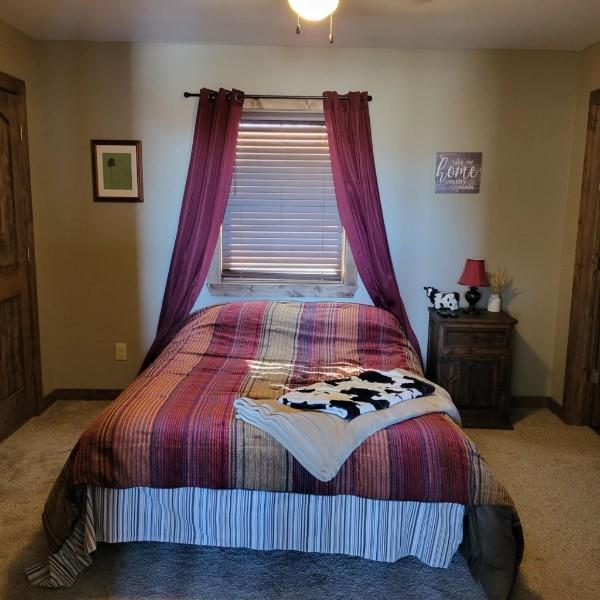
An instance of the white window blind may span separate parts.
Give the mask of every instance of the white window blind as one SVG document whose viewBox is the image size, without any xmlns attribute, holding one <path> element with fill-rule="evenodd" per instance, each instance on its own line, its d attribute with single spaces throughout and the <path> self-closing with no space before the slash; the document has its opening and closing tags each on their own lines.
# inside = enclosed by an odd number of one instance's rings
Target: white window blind
<svg viewBox="0 0 600 600">
<path fill-rule="evenodd" d="M 244 115 L 240 127 L 231 188 L 222 229 L 221 275 L 223 280 L 242 279 L 289 281 L 338 282 L 343 278 L 344 252 L 344 237 L 336 203 L 327 136 L 322 115 L 263 113 Z"/>
</svg>

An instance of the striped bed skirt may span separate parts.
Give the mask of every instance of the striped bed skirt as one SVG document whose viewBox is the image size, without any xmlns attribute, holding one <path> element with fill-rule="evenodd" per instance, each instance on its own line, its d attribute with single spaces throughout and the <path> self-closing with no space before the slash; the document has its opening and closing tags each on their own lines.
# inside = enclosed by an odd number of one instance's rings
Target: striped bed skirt
<svg viewBox="0 0 600 600">
<path fill-rule="evenodd" d="M 405 556 L 413 556 L 432 567 L 448 567 L 462 539 L 464 508 L 462 504 L 376 500 L 347 495 L 331 496 L 233 489 L 222 490 L 192 487 L 168 489 L 143 487 L 116 489 L 89 486 L 86 495 L 86 510 L 78 522 L 71 536 L 57 553 L 50 555 L 48 562 L 35 565 L 26 571 L 33 585 L 48 587 L 72 586 L 79 572 L 92 562 L 91 554 L 99 542 L 114 543 L 136 541 L 147 541 L 244 548 L 259 550 L 289 550 L 319 553 L 339 553 L 380 561 L 393 562 Z"/>
</svg>

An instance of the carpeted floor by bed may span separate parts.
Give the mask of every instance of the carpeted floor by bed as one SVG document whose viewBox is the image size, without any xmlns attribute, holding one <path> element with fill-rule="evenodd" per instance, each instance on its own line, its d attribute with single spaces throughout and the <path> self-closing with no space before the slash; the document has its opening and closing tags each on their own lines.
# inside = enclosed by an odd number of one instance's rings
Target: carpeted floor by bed
<svg viewBox="0 0 600 600">
<path fill-rule="evenodd" d="M 481 589 L 471 578 L 463 558 L 456 556 L 449 570 L 431 569 L 410 558 L 389 565 L 346 557 L 144 543 L 99 546 L 93 566 L 83 572 L 73 589 L 51 591 L 29 587 L 23 572 L 24 567 L 42 558 L 45 549 L 39 518 L 46 495 L 83 426 L 105 406 L 104 402 L 60 401 L 0 445 L 0 599 L 84 600 L 116 599 L 289 600 L 357 600 L 367 598 L 374 600 L 472 600 L 485 598 Z M 597 599 L 600 593 L 600 435 L 587 428 L 568 428 L 548 410 L 520 412 L 514 431 L 467 430 L 516 501 L 524 524 L 526 547 L 523 565 L 513 599 Z"/>
</svg>

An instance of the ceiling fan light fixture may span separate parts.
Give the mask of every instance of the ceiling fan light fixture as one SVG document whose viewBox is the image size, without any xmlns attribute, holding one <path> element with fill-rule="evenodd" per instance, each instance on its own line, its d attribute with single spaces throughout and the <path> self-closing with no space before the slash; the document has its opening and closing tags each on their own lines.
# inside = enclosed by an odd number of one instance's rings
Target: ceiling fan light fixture
<svg viewBox="0 0 600 600">
<path fill-rule="evenodd" d="M 303 19 L 310 21 L 320 21 L 331 15 L 337 8 L 339 4 L 339 0 L 288 0 L 290 7 Z"/>
</svg>

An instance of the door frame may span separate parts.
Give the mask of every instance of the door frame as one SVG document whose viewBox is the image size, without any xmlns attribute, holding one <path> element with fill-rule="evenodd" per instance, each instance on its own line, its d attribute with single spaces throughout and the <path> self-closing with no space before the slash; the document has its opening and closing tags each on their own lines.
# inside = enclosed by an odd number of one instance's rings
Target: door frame
<svg viewBox="0 0 600 600">
<path fill-rule="evenodd" d="M 590 425 L 592 421 L 594 396 L 599 393 L 598 372 L 598 337 L 600 330 L 600 193 L 599 187 L 600 175 L 600 89 L 590 93 L 586 142 L 580 205 L 575 263 L 573 282 L 563 404 L 563 417 L 567 423 L 575 425 Z"/>
<path fill-rule="evenodd" d="M 47 407 L 43 403 L 40 346 L 39 323 L 37 292 L 32 200 L 29 154 L 26 100 L 26 87 L 25 82 L 8 74 L 0 72 L 0 90 L 13 95 L 17 100 L 19 121 L 21 128 L 22 154 L 20 163 L 24 166 L 20 183 L 21 189 L 20 197 L 23 201 L 24 227 L 25 242 L 27 247 L 27 269 L 30 299 L 31 340 L 33 372 L 33 389 L 36 414 L 40 414 Z"/>
</svg>

